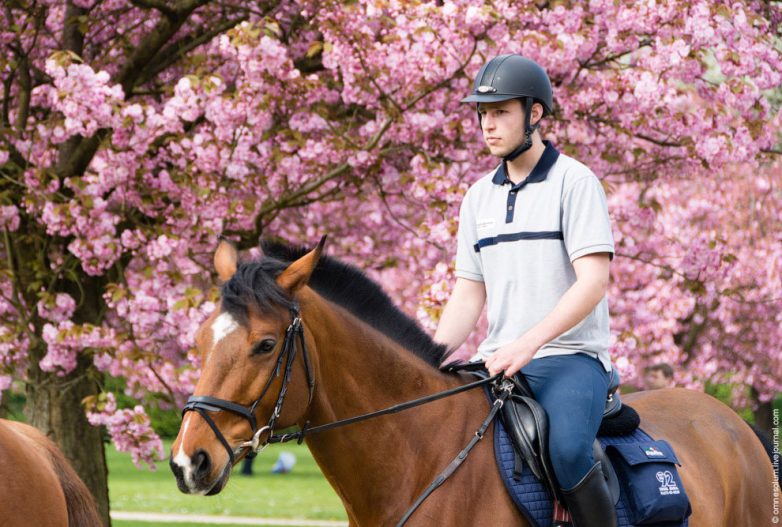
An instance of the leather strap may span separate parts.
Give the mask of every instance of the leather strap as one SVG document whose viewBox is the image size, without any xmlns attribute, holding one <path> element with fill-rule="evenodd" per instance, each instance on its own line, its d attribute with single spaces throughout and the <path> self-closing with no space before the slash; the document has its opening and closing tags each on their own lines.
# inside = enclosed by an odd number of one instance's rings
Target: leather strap
<svg viewBox="0 0 782 527">
<path fill-rule="evenodd" d="M 396 526 L 401 527 L 409 520 L 412 515 L 425 500 L 454 473 L 463 462 L 474 447 L 483 437 L 487 429 L 510 394 L 512 390 L 512 383 L 508 380 L 504 380 L 500 386 L 500 392 L 493 404 L 488 415 L 467 445 L 435 479 L 416 500 Z M 500 375 L 491 378 L 496 379 Z"/>
<path fill-rule="evenodd" d="M 486 378 L 455 388 L 396 405 L 380 410 L 309 428 L 305 426 L 302 430 L 291 433 L 271 436 L 268 440 L 268 443 L 282 443 L 294 440 L 300 441 L 307 435 L 323 432 L 379 416 L 395 413 L 431 402 L 466 391 L 473 389 L 496 380 L 500 378 L 501 374 L 497 376 Z"/>
<path fill-rule="evenodd" d="M 191 396 L 184 407 L 183 412 L 194 410 L 208 411 L 211 412 L 223 410 L 227 410 L 240 415 L 249 421 L 254 431 L 256 428 L 256 422 L 254 414 L 249 411 L 247 407 L 228 401 L 207 396 Z"/>
<path fill-rule="evenodd" d="M 221 442 L 225 448 L 228 453 L 231 463 L 233 465 L 235 456 L 233 450 L 230 446 L 225 438 L 211 418 L 202 407 L 193 407 L 192 409 L 198 413 L 207 423 Z"/>
</svg>

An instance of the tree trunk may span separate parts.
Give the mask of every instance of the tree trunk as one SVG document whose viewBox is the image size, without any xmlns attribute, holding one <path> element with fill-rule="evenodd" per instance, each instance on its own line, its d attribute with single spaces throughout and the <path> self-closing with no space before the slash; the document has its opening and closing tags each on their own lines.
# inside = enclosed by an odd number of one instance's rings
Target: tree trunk
<svg viewBox="0 0 782 527">
<path fill-rule="evenodd" d="M 90 375 L 91 369 L 91 359 L 82 356 L 76 369 L 64 378 L 52 373 L 42 371 L 38 366 L 38 360 L 31 360 L 29 370 L 29 380 L 27 387 L 27 401 L 25 412 L 29 423 L 40 430 L 57 443 L 76 471 L 95 497 L 100 514 L 106 526 L 110 526 L 107 478 L 107 468 L 101 429 L 91 426 L 87 420 L 81 402 L 86 396 L 98 394 L 98 385 Z"/>
</svg>

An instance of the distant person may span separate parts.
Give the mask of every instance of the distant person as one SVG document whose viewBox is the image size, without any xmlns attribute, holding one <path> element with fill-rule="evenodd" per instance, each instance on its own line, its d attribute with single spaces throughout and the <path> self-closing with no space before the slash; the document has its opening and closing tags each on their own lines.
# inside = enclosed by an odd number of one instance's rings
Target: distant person
<svg viewBox="0 0 782 527">
<path fill-rule="evenodd" d="M 296 458 L 294 454 L 286 451 L 281 452 L 271 470 L 272 474 L 285 474 L 291 472 L 296 462 Z M 250 457 L 245 457 L 242 464 L 241 475 L 250 476 L 254 473 L 252 468 L 255 457 L 249 458 Z"/>
<path fill-rule="evenodd" d="M 285 474 L 291 472 L 296 462 L 296 457 L 291 453 L 283 450 L 280 454 L 271 471 L 274 474 Z"/>
<path fill-rule="evenodd" d="M 252 468 L 255 457 L 245 457 L 242 466 L 241 470 L 241 474 L 246 476 L 250 476 L 254 473 Z"/>
<path fill-rule="evenodd" d="M 659 363 L 648 367 L 644 371 L 644 389 L 649 390 L 665 388 L 669 388 L 674 386 L 674 370 L 668 363 Z"/>
</svg>

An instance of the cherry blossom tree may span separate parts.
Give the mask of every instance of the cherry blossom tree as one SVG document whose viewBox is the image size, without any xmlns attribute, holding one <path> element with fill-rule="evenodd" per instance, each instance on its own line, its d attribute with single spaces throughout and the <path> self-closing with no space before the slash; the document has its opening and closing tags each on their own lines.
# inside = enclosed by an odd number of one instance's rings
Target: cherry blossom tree
<svg viewBox="0 0 782 527">
<path fill-rule="evenodd" d="M 2 95 L 0 154 L 0 366 L 0 389 L 25 386 L 29 420 L 58 441 L 98 499 L 108 522 L 105 460 L 98 426 L 104 426 L 117 448 L 131 452 L 139 464 L 161 458 L 162 448 L 144 407 L 178 407 L 194 385 L 199 361 L 192 353 L 194 328 L 215 308 L 218 296 L 209 264 L 217 235 L 226 235 L 252 254 L 261 235 L 309 245 L 329 232 L 332 253 L 367 269 L 410 312 L 431 328 L 450 289 L 459 204 L 467 187 L 496 164 L 483 149 L 473 108 L 459 104 L 480 64 L 499 52 L 520 52 L 547 67 L 554 85 L 556 108 L 542 130 L 560 149 L 586 163 L 602 178 L 608 192 L 617 242 L 611 294 L 615 357 L 629 382 L 645 364 L 665 358 L 679 367 L 680 381 L 691 386 L 725 379 L 750 389 L 749 396 L 763 406 L 781 389 L 782 293 L 779 219 L 782 208 L 778 132 L 782 119 L 775 93 L 781 82 L 780 6 L 763 2 L 672 1 L 663 3 L 458 1 L 338 1 L 74 0 L 64 1 L 7 1 L 0 15 Z M 105 380 L 121 378 L 126 393 L 140 401 L 134 408 L 121 408 Z"/>
</svg>

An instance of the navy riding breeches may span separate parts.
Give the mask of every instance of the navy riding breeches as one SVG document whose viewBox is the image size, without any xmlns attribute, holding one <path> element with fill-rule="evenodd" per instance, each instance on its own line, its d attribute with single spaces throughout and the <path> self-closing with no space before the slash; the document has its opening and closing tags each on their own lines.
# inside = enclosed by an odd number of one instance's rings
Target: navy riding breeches
<svg viewBox="0 0 782 527">
<path fill-rule="evenodd" d="M 579 354 L 550 356 L 532 360 L 522 370 L 537 400 L 547 412 L 549 421 L 549 451 L 553 468 L 561 488 L 567 490 L 575 487 L 595 463 L 592 454 L 592 446 L 602 419 L 609 381 L 609 375 L 598 360 L 587 355 Z"/>
</svg>

